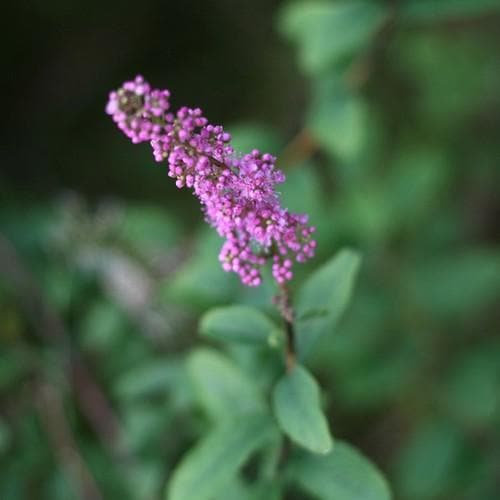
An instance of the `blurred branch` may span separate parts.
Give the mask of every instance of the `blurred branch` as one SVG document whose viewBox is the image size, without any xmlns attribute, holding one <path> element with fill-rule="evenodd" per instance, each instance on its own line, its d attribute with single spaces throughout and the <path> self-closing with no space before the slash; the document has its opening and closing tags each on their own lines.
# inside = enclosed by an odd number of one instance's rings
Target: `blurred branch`
<svg viewBox="0 0 500 500">
<path fill-rule="evenodd" d="M 371 43 L 366 51 L 362 52 L 359 56 L 355 58 L 345 72 L 345 80 L 346 84 L 350 89 L 355 90 L 364 86 L 368 81 L 376 66 L 376 59 L 379 52 L 387 45 L 394 33 L 397 23 L 397 4 L 395 3 L 390 9 L 388 14 L 374 35 Z"/>
<path fill-rule="evenodd" d="M 46 430 L 48 438 L 52 445 L 61 468 L 66 474 L 75 491 L 82 500 L 100 500 L 104 498 L 84 461 L 78 452 L 78 448 L 65 415 L 63 403 L 60 393 L 51 384 L 41 381 L 35 389 L 35 400 L 42 424 Z"/>
<path fill-rule="evenodd" d="M 31 319 L 34 328 L 41 337 L 51 341 L 65 341 L 64 325 L 44 301 L 41 293 L 28 270 L 22 265 L 12 244 L 0 233 L 0 276 L 6 277 L 7 282 L 12 284 L 25 311 Z"/>
<path fill-rule="evenodd" d="M 295 135 L 285 147 L 279 157 L 278 162 L 279 168 L 286 169 L 305 161 L 313 155 L 319 148 L 319 146 L 310 132 L 305 127 Z"/>
<path fill-rule="evenodd" d="M 51 342 L 55 342 L 68 350 L 66 362 L 67 375 L 73 387 L 74 393 L 83 413 L 91 424 L 102 443 L 116 456 L 127 459 L 131 458 L 129 452 L 118 447 L 118 437 L 121 433 L 120 424 L 103 392 L 95 379 L 77 352 L 69 352 L 68 340 L 69 336 L 62 320 L 56 312 L 45 300 L 41 291 L 32 275 L 23 264 L 14 247 L 4 236 L 0 234 L 0 275 L 6 278 L 14 287 L 34 329 L 40 337 Z"/>
</svg>

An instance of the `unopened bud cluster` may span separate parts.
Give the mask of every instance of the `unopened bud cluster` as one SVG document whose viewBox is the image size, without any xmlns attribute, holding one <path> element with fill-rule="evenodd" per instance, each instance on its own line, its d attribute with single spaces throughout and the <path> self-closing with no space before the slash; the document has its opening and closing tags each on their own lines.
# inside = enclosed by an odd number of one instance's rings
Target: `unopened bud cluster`
<svg viewBox="0 0 500 500">
<path fill-rule="evenodd" d="M 261 269 L 268 259 L 272 260 L 272 273 L 278 283 L 283 284 L 292 278 L 293 263 L 306 261 L 314 255 L 316 243 L 311 236 L 315 228 L 307 225 L 308 215 L 293 214 L 281 207 L 275 185 L 284 182 L 285 178 L 282 172 L 275 168 L 275 157 L 255 150 L 245 155 L 236 155 L 230 143 L 232 137 L 220 126 L 210 124 L 199 108 L 182 107 L 175 113 L 170 112 L 169 100 L 170 94 L 168 90 L 153 89 L 140 75 L 132 81 L 125 82 L 119 90 L 110 93 L 106 111 L 124 133 L 133 143 L 150 142 L 155 160 L 168 163 L 168 175 L 174 179 L 178 188 L 191 188 L 201 202 L 207 221 L 226 239 L 218 256 L 224 270 L 236 272 L 246 286 L 258 286 L 261 282 Z"/>
</svg>

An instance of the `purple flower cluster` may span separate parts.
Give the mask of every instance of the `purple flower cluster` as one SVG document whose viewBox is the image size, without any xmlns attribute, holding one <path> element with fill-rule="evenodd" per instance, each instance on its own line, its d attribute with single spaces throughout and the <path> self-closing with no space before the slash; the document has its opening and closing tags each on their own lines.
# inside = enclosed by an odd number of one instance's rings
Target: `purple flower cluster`
<svg viewBox="0 0 500 500">
<path fill-rule="evenodd" d="M 155 161 L 168 163 L 168 175 L 176 180 L 177 188 L 189 187 L 201 201 L 207 221 L 226 239 L 218 256 L 224 270 L 236 272 L 246 286 L 258 286 L 261 282 L 261 269 L 268 259 L 272 260 L 272 273 L 278 283 L 283 284 L 292 278 L 293 261 L 304 262 L 314 255 L 316 243 L 311 236 L 315 229 L 307 225 L 308 215 L 293 214 L 281 207 L 275 185 L 284 182 L 285 178 L 282 172 L 275 168 L 275 157 L 255 150 L 243 156 L 236 155 L 230 143 L 232 137 L 220 127 L 210 124 L 199 108 L 181 107 L 176 114 L 169 112 L 169 91 L 152 88 L 140 75 L 135 80 L 126 82 L 116 91 L 111 92 L 106 109 L 121 130 L 135 143 L 147 141 L 152 145 Z"/>
</svg>

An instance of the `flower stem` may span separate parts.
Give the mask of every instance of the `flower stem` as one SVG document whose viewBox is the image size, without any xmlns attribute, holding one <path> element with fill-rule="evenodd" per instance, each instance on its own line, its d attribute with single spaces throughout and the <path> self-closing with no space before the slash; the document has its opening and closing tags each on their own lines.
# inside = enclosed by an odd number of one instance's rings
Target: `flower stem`
<svg viewBox="0 0 500 500">
<path fill-rule="evenodd" d="M 297 357 L 296 352 L 296 339 L 294 325 L 294 313 L 290 294 L 286 285 L 282 284 L 280 287 L 280 293 L 275 297 L 274 302 L 278 309 L 284 321 L 285 327 L 286 342 L 285 345 L 285 363 L 287 372 L 291 372 L 295 366 Z"/>
<path fill-rule="evenodd" d="M 285 319 L 286 335 L 286 347 L 285 356 L 286 366 L 287 372 L 291 372 L 293 369 L 296 363 L 295 335 L 294 326 L 293 328 L 293 323 L 289 322 Z"/>
</svg>

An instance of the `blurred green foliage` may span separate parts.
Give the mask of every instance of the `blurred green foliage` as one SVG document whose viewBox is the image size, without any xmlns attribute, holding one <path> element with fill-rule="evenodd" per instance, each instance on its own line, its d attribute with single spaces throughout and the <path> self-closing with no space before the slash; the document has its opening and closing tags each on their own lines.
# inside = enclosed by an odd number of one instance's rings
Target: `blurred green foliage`
<svg viewBox="0 0 500 500">
<path fill-rule="evenodd" d="M 42 41 L 25 67 L 18 54 L 35 45 L 29 35 L 3 47 L 23 84 L 11 86 L 13 115 L 0 180 L 0 499 L 92 498 L 149 500 L 161 498 L 175 466 L 197 439 L 188 472 L 181 468 L 171 488 L 179 498 L 200 499 L 190 488 L 192 477 L 216 491 L 223 484 L 225 497 L 257 500 L 327 498 L 379 498 L 380 474 L 348 445 L 337 439 L 338 453 L 327 458 L 293 452 L 287 472 L 292 479 L 284 495 L 270 477 L 276 446 L 258 452 L 269 464 L 260 471 L 252 460 L 235 479 L 226 469 L 208 474 L 196 464 L 219 452 L 235 470 L 276 432 L 255 418 L 249 432 L 224 419 L 228 407 L 258 412 L 271 396 L 265 389 L 282 377 L 277 314 L 271 302 L 276 291 L 269 279 L 258 290 L 243 288 L 234 276 L 223 273 L 216 259 L 221 240 L 202 224 L 198 208 L 185 192 L 178 193 L 144 148 L 132 147 L 115 132 L 102 114 L 106 91 L 141 68 L 149 79 L 172 89 L 176 100 L 206 107 L 207 115 L 233 131 L 237 149 L 261 148 L 278 155 L 287 176 L 281 196 L 291 210 L 308 212 L 318 228 L 318 258 L 299 269 L 295 282 L 298 305 L 339 307 L 338 313 L 304 315 L 299 331 L 303 342 L 310 330 L 319 342 L 303 361 L 319 380 L 332 434 L 355 445 L 386 473 L 397 500 L 491 500 L 498 499 L 500 450 L 500 141 L 499 1 L 489 0 L 298 0 L 283 2 L 222 2 L 150 3 L 128 10 L 115 2 L 89 4 L 99 21 L 93 22 L 59 2 L 19 7 L 12 20 L 22 19 Z M 363 258 L 350 304 L 342 316 L 344 297 L 306 291 L 322 265 L 324 286 L 344 282 L 348 294 L 358 254 L 343 252 L 341 265 L 330 257 L 345 246 L 356 249 Z M 326 480 L 330 469 L 359 470 L 377 486 L 353 492 L 348 481 L 344 490 Z M 248 330 L 229 330 L 234 303 L 255 332 L 257 344 L 220 341 L 248 339 Z M 31 106 L 31 122 L 19 110 L 21 101 Z M 74 35 L 64 31 L 67 24 L 80 28 Z"/>
</svg>

